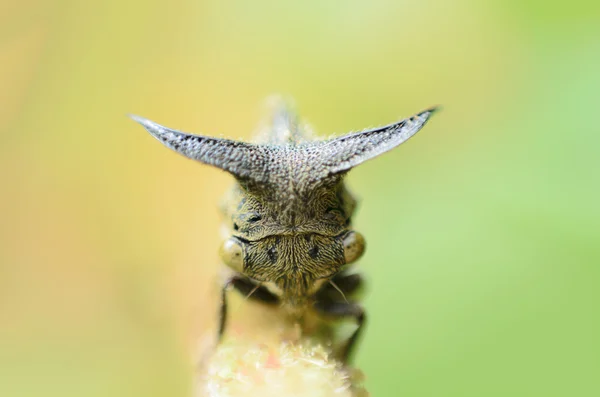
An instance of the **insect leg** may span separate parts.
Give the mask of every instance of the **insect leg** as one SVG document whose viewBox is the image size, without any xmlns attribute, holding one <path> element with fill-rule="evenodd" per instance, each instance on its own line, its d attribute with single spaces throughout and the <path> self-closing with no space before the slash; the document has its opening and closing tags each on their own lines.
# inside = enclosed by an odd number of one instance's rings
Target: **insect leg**
<svg viewBox="0 0 600 397">
<path fill-rule="evenodd" d="M 270 292 L 267 288 L 260 286 L 255 282 L 246 277 L 239 275 L 235 275 L 226 280 L 221 290 L 218 337 L 220 341 L 222 337 L 225 329 L 227 318 L 227 311 L 228 307 L 227 300 L 227 292 L 230 286 L 232 286 L 242 294 L 250 299 L 256 300 L 268 304 L 275 304 L 279 303 L 279 298 Z"/>
<path fill-rule="evenodd" d="M 228 306 L 227 301 L 227 291 L 232 284 L 234 279 L 238 276 L 233 276 L 225 281 L 221 289 L 221 291 L 219 317 L 218 340 L 220 341 L 223 335 L 226 323 L 227 315 L 227 310 Z"/>
<path fill-rule="evenodd" d="M 366 319 L 365 311 L 362 306 L 357 303 L 351 302 L 350 303 L 342 302 L 320 301 L 322 302 L 316 302 L 314 308 L 323 315 L 334 317 L 354 317 L 357 323 L 357 328 L 351 336 L 342 351 L 341 358 L 343 362 L 348 362 L 354 347 L 359 337 Z"/>
</svg>

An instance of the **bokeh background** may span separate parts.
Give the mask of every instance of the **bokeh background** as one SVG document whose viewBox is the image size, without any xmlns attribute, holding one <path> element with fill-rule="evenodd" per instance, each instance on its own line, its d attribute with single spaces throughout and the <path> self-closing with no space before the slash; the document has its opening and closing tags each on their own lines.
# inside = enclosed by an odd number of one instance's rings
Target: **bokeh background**
<svg viewBox="0 0 600 397">
<path fill-rule="evenodd" d="M 163 147 L 125 116 L 130 112 L 185 131 L 248 139 L 261 117 L 263 99 L 275 92 L 293 96 L 302 115 L 325 135 L 388 123 L 438 103 L 444 107 L 418 136 L 400 148 L 352 171 L 348 182 L 362 201 L 355 225 L 368 239 L 368 251 L 360 263 L 370 283 L 365 303 L 371 318 L 356 360 L 374 396 L 600 396 L 600 270 L 600 128 L 597 120 L 600 82 L 600 3 L 592 1 L 423 1 L 411 0 L 274 2 L 270 1 L 1 1 L 0 8 L 0 396 L 187 396 L 191 386 L 190 354 L 200 336 L 213 330 L 216 305 L 217 248 L 219 244 L 217 202 L 232 180 L 227 174 L 186 160 Z"/>
</svg>

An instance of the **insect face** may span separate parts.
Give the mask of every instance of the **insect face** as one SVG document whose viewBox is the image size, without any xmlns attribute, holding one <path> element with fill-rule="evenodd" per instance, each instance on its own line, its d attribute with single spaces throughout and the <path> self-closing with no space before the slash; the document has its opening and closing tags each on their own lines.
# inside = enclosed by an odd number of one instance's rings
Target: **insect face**
<svg viewBox="0 0 600 397">
<path fill-rule="evenodd" d="M 303 302 L 314 293 L 323 280 L 329 280 L 347 265 L 359 258 L 364 250 L 364 239 L 359 233 L 351 230 L 351 217 L 355 208 L 355 201 L 346 189 L 340 177 L 330 178 L 308 188 L 303 186 L 302 173 L 281 173 L 281 177 L 289 180 L 277 185 L 255 184 L 239 184 L 229 196 L 229 204 L 225 209 L 225 219 L 231 219 L 230 236 L 223 244 L 220 251 L 223 262 L 234 270 L 258 282 L 266 284 L 288 304 L 293 305 Z"/>
<path fill-rule="evenodd" d="M 360 233 L 352 231 L 336 236 L 326 236 L 315 233 L 305 233 L 277 236 L 270 236 L 254 241 L 245 240 L 234 236 L 227 239 L 221 247 L 221 257 L 225 264 L 235 271 L 243 274 L 256 281 L 273 284 L 285 295 L 290 298 L 296 296 L 308 296 L 315 292 L 313 288 L 317 280 L 328 280 L 340 271 L 344 266 L 353 262 L 359 258 L 364 251 L 364 239 Z"/>
</svg>

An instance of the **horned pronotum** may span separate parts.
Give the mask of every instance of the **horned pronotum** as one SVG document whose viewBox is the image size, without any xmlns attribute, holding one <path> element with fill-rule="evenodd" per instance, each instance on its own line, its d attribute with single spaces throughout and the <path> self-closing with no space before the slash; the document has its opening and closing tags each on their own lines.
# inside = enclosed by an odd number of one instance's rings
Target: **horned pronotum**
<svg viewBox="0 0 600 397">
<path fill-rule="evenodd" d="M 237 182 L 230 193 L 224 213 L 231 236 L 223 243 L 220 253 L 223 262 L 234 271 L 222 289 L 219 336 L 224 332 L 227 315 L 226 287 L 231 286 L 254 299 L 270 304 L 280 304 L 292 321 L 300 321 L 308 312 L 337 317 L 354 317 L 358 326 L 342 350 L 341 360 L 347 359 L 365 321 L 364 309 L 357 302 L 347 300 L 360 285 L 361 279 L 358 274 L 348 272 L 346 267 L 362 255 L 365 245 L 363 236 L 352 229 L 352 217 L 356 202 L 345 186 L 344 177 L 352 168 L 405 142 L 423 127 L 435 109 L 431 108 L 394 124 L 325 140 L 314 140 L 305 130 L 288 107 L 282 106 L 274 113 L 270 129 L 259 142 L 250 143 L 190 134 L 170 129 L 138 116 L 131 116 L 164 145 L 187 157 L 219 168 L 233 175 Z"/>
</svg>

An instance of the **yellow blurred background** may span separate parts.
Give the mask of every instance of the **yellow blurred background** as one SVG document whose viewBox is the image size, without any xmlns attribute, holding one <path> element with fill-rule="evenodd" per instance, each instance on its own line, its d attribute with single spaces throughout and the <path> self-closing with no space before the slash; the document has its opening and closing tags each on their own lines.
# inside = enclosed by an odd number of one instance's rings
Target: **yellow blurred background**
<svg viewBox="0 0 600 397">
<path fill-rule="evenodd" d="M 226 173 L 186 160 L 162 146 L 125 115 L 133 112 L 175 129 L 248 140 L 261 117 L 263 99 L 275 92 L 294 96 L 301 114 L 324 136 L 389 123 L 438 103 L 444 107 L 418 136 L 400 148 L 351 172 L 348 183 L 362 200 L 354 225 L 367 237 L 368 249 L 360 264 L 370 283 L 365 302 L 370 320 L 356 359 L 374 396 L 600 396 L 600 292 L 600 128 L 596 120 L 600 88 L 600 2 L 548 1 L 405 0 L 276 2 L 272 1 L 83 1 L 3 0 L 0 4 L 0 210 L 0 396 L 185 396 L 190 394 L 192 371 L 190 357 L 199 336 L 212 331 L 215 322 L 219 198 L 232 180 Z"/>
</svg>

